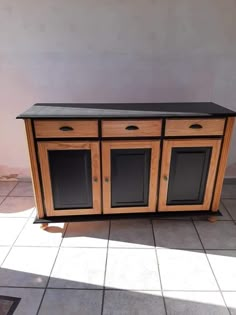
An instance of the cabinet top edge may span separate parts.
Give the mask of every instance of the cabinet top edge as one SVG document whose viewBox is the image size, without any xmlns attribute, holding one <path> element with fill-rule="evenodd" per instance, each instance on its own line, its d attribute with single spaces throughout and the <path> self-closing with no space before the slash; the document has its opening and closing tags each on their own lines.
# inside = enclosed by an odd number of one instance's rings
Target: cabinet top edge
<svg viewBox="0 0 236 315">
<path fill-rule="evenodd" d="M 180 102 L 178 103 L 38 103 L 33 105 L 29 109 L 17 116 L 18 119 L 37 118 L 112 118 L 130 118 L 177 117 L 219 117 L 236 116 L 236 112 L 232 110 L 211 102 Z"/>
</svg>

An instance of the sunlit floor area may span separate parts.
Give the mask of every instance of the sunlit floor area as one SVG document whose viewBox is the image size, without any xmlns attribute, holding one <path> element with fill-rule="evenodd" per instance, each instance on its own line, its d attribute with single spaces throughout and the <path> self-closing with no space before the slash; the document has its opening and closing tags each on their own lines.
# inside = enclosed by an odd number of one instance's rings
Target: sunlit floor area
<svg viewBox="0 0 236 315">
<path fill-rule="evenodd" d="M 60 224 L 51 224 L 46 231 L 40 229 L 40 225 L 33 224 L 35 213 L 33 194 L 30 182 L 0 182 L 0 296 L 20 298 L 20 302 L 12 314 L 17 315 L 154 315 L 196 315 L 236 315 L 236 185 L 224 185 L 220 210 L 222 214 L 216 223 L 210 223 L 205 216 L 180 217 L 150 220 L 138 219 Z"/>
</svg>

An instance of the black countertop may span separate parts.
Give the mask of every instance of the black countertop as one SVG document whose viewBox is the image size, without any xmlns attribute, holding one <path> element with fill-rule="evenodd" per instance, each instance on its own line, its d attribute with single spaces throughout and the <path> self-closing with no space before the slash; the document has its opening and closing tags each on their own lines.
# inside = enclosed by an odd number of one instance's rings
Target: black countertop
<svg viewBox="0 0 236 315">
<path fill-rule="evenodd" d="M 92 103 L 50 103 L 40 103 L 36 104 L 18 116 L 17 118 L 37 118 L 41 119 L 54 118 L 120 118 L 143 117 L 149 118 L 154 117 L 196 117 L 200 116 L 213 117 L 219 117 L 236 116 L 236 112 L 211 102 L 193 102 L 191 103 Z"/>
</svg>

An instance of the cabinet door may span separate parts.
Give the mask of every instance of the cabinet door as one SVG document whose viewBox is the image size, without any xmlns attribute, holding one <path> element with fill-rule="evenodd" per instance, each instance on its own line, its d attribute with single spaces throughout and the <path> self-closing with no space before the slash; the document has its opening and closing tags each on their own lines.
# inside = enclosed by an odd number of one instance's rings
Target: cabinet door
<svg viewBox="0 0 236 315">
<path fill-rule="evenodd" d="M 209 210 L 210 206 L 216 172 L 220 149 L 221 140 L 207 139 L 191 139 L 187 140 L 164 140 L 162 163 L 160 186 L 159 201 L 159 211 L 176 211 Z"/>
<path fill-rule="evenodd" d="M 100 172 L 99 146 L 98 142 L 72 142 L 66 141 L 64 142 L 50 141 L 38 143 L 39 156 L 42 178 L 45 207 L 48 216 L 77 215 L 84 214 L 94 214 L 101 213 Z"/>
<path fill-rule="evenodd" d="M 154 212 L 156 207 L 157 193 L 157 181 L 159 157 L 159 141 L 111 141 L 102 143 L 103 186 L 103 205 L 104 213 L 117 213 L 140 212 Z"/>
</svg>

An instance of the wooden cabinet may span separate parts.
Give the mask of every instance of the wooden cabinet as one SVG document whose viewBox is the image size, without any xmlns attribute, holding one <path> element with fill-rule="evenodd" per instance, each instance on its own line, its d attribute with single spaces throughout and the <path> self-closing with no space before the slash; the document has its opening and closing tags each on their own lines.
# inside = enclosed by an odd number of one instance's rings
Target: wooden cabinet
<svg viewBox="0 0 236 315">
<path fill-rule="evenodd" d="M 61 216 L 70 215 L 93 214 L 97 214 L 101 213 L 101 202 L 100 194 L 101 190 L 100 177 L 100 165 L 99 142 L 60 141 L 38 141 L 39 160 L 42 177 L 43 190 L 44 196 L 45 209 L 48 216 Z"/>
<path fill-rule="evenodd" d="M 37 222 L 65 220 L 71 217 L 75 220 L 84 220 L 120 217 L 161 215 L 176 212 L 188 213 L 192 211 L 212 214 L 218 212 L 221 192 L 227 160 L 235 113 L 214 103 L 173 104 L 37 104 L 19 117 L 25 120 L 37 212 Z"/>
<path fill-rule="evenodd" d="M 160 141 L 108 141 L 102 143 L 102 155 L 103 185 L 103 213 L 116 213 L 155 212 L 157 197 L 157 183 L 159 156 Z"/>
<path fill-rule="evenodd" d="M 178 140 L 164 140 L 161 175 L 159 206 L 159 211 L 179 211 L 210 210 L 211 201 L 213 189 L 219 157 L 221 142 L 221 140 L 211 139 L 196 139 Z"/>
</svg>

